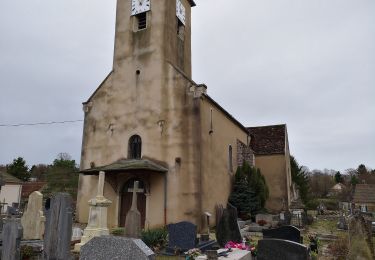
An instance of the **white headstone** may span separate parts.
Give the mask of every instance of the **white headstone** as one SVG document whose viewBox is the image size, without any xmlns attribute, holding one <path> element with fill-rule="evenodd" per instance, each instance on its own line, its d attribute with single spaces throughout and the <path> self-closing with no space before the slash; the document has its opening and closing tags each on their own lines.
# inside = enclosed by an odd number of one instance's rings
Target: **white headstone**
<svg viewBox="0 0 375 260">
<path fill-rule="evenodd" d="M 45 224 L 45 217 L 43 211 L 43 195 L 38 191 L 34 191 L 36 192 L 31 193 L 28 200 L 27 208 L 23 215 L 21 219 L 21 223 L 23 228 L 23 239 L 28 240 L 42 240 L 44 232 Z"/>
</svg>

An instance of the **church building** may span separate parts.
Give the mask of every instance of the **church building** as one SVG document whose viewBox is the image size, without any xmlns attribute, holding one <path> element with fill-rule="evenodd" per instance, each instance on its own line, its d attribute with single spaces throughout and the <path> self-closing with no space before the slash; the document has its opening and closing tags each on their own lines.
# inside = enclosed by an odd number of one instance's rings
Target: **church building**
<svg viewBox="0 0 375 260">
<path fill-rule="evenodd" d="M 153 228 L 181 221 L 190 221 L 201 227 L 204 212 L 214 213 L 216 204 L 226 205 L 231 189 L 232 179 L 238 165 L 245 160 L 256 166 L 256 155 L 251 147 L 252 136 L 248 129 L 234 118 L 207 94 L 207 87 L 203 84 L 197 84 L 192 79 L 191 50 L 191 9 L 196 3 L 192 0 L 117 0 L 117 9 L 113 69 L 83 106 L 85 114 L 81 158 L 81 170 L 77 200 L 77 217 L 79 222 L 87 224 L 89 209 L 88 201 L 95 197 L 99 171 L 105 171 L 104 196 L 113 202 L 108 209 L 108 222 L 110 227 L 124 226 L 127 212 L 130 208 L 132 197 L 131 189 L 135 181 L 139 181 L 138 208 L 141 214 L 143 227 Z M 277 172 L 282 191 L 276 199 L 287 208 L 289 203 L 290 172 L 286 169 Z M 271 195 L 274 187 L 270 188 Z"/>
</svg>

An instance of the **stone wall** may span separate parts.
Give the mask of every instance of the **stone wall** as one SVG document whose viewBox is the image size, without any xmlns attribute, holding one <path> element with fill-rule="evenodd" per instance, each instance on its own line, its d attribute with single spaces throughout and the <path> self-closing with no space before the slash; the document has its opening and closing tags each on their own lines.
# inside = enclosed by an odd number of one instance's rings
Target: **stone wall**
<svg viewBox="0 0 375 260">
<path fill-rule="evenodd" d="M 239 140 L 237 140 L 237 165 L 242 165 L 245 160 L 251 166 L 255 166 L 255 160 L 254 153 L 251 148 L 252 147 L 248 146 Z"/>
</svg>

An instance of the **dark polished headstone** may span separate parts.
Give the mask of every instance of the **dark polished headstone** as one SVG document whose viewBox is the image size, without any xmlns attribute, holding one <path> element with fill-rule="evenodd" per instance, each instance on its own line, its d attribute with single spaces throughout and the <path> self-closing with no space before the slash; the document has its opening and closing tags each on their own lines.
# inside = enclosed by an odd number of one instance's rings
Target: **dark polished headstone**
<svg viewBox="0 0 375 260">
<path fill-rule="evenodd" d="M 108 236 L 103 236 L 101 237 L 95 237 L 88 242 L 81 248 L 80 255 L 80 260 L 106 260 L 110 259 L 123 260 L 154 260 L 156 257 L 154 253 L 142 240 L 122 237 Z"/>
<path fill-rule="evenodd" d="M 273 229 L 263 230 L 263 238 L 270 238 L 287 240 L 299 243 L 302 243 L 301 238 L 301 234 L 299 229 L 293 226 L 284 226 L 277 228 Z"/>
<path fill-rule="evenodd" d="M 20 258 L 20 243 L 22 236 L 22 227 L 18 220 L 14 219 L 10 219 L 8 220 L 7 220 L 4 226 L 2 236 L 3 239 L 2 244 L 2 252 L 1 257 L 0 259 L 9 260 L 19 260 Z"/>
<path fill-rule="evenodd" d="M 227 208 L 223 210 L 223 213 L 219 222 L 217 225 L 216 232 L 216 236 L 218 244 L 222 247 L 224 247 L 227 242 L 231 241 L 241 243 L 242 239 L 239 227 L 237 220 L 237 212 L 236 208 L 229 204 L 228 204 Z"/>
<path fill-rule="evenodd" d="M 168 242 L 168 248 L 171 249 L 176 249 L 174 248 L 180 249 L 183 251 L 187 251 L 187 250 L 195 248 L 196 244 L 197 231 L 196 230 L 196 225 L 193 224 L 189 222 L 183 221 L 185 222 L 181 222 L 174 224 L 170 224 L 167 226 L 169 239 Z"/>
<path fill-rule="evenodd" d="M 308 248 L 304 245 L 292 241 L 277 239 L 263 239 L 258 241 L 258 245 L 257 260 L 276 260 L 274 259 L 281 260 L 310 260 L 309 252 Z"/>
<path fill-rule="evenodd" d="M 66 193 L 57 193 L 51 200 L 51 206 L 48 217 L 46 221 L 44 243 L 44 250 L 43 255 L 45 260 L 66 260 L 71 259 L 70 248 L 70 244 L 72 233 L 72 199 L 70 195 Z"/>
</svg>

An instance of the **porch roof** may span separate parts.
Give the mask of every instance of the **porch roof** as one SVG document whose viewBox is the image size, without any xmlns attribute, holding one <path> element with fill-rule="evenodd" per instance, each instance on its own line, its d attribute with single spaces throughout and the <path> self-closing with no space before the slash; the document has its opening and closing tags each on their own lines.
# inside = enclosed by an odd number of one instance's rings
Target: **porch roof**
<svg viewBox="0 0 375 260">
<path fill-rule="evenodd" d="M 168 171 L 168 169 L 158 164 L 147 159 L 121 159 L 109 165 L 107 165 L 93 168 L 87 169 L 80 171 L 82 173 L 86 175 L 93 175 L 97 174 L 101 171 L 108 172 L 121 172 L 133 170 L 140 170 L 157 172 L 164 173 Z"/>
</svg>

